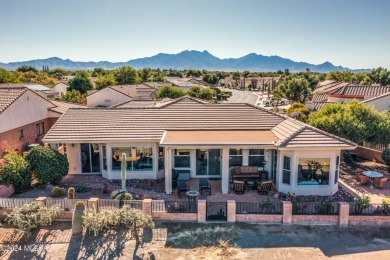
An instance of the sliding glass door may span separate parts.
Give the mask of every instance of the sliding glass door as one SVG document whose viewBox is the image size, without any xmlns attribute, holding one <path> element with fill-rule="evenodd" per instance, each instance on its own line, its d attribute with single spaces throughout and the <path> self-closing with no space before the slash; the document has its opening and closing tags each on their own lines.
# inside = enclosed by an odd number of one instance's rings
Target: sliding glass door
<svg viewBox="0 0 390 260">
<path fill-rule="evenodd" d="M 81 159 L 82 173 L 100 173 L 100 154 L 99 145 L 97 144 L 90 144 L 86 143 L 88 144 L 80 144 L 81 148 Z"/>
<path fill-rule="evenodd" d="M 199 176 L 220 176 L 221 174 L 221 153 L 220 149 L 197 149 L 196 152 L 196 175 Z"/>
</svg>

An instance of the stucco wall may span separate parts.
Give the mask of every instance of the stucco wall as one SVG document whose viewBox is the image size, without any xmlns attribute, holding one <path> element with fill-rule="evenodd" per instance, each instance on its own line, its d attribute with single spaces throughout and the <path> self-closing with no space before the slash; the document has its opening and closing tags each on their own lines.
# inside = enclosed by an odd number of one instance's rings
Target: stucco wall
<svg viewBox="0 0 390 260">
<path fill-rule="evenodd" d="M 129 101 L 133 100 L 129 97 L 116 91 L 111 89 L 112 88 L 106 88 L 89 96 L 87 96 L 87 106 L 89 107 L 104 106 L 111 106 Z"/>
<path fill-rule="evenodd" d="M 325 196 L 336 193 L 338 189 L 338 183 L 334 184 L 335 173 L 336 165 L 336 157 L 341 154 L 341 150 L 328 150 L 325 149 L 321 150 L 290 150 L 292 151 L 285 150 L 279 151 L 278 158 L 278 165 L 277 170 L 278 174 L 277 185 L 277 190 L 284 193 L 294 193 L 298 195 L 320 195 Z M 298 166 L 298 162 L 299 158 L 330 158 L 329 184 L 325 185 L 297 185 Z M 291 157 L 291 174 L 290 185 L 282 183 L 283 169 L 283 157 L 285 156 Z"/>
<path fill-rule="evenodd" d="M 37 94 L 29 90 L 28 90 L 3 112 L 0 115 L 0 133 L 2 133 L 22 126 L 48 118 L 48 109 L 55 106 Z"/>
<path fill-rule="evenodd" d="M 371 101 L 366 102 L 366 104 L 374 106 L 377 110 L 381 112 L 381 111 L 390 110 L 390 95 L 388 95 Z"/>
<path fill-rule="evenodd" d="M 61 96 L 66 94 L 68 86 L 65 84 L 63 83 L 59 83 L 53 87 L 52 90 L 59 92 L 60 97 Z"/>
</svg>

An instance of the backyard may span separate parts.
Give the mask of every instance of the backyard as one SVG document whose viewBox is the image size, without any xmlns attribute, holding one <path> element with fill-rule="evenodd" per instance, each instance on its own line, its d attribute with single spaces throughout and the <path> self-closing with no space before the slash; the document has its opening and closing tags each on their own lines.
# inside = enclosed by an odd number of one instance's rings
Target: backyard
<svg viewBox="0 0 390 260">
<path fill-rule="evenodd" d="M 70 222 L 56 222 L 54 226 L 34 231 L 32 236 L 25 240 L 18 232 L 7 226 L 0 227 L 0 245 L 3 250 L 0 253 L 1 257 L 12 259 L 90 259 L 213 259 L 247 259 L 251 258 L 280 259 L 323 259 L 331 257 L 338 259 L 388 259 L 390 252 L 390 227 L 369 227 L 363 226 L 344 229 L 330 226 L 295 226 L 248 224 L 223 224 L 168 223 L 157 222 L 154 229 L 144 231 L 142 244 L 137 244 L 125 230 L 115 229 L 95 237 L 91 234 L 72 236 Z M 7 250 L 13 246 L 14 251 Z"/>
</svg>

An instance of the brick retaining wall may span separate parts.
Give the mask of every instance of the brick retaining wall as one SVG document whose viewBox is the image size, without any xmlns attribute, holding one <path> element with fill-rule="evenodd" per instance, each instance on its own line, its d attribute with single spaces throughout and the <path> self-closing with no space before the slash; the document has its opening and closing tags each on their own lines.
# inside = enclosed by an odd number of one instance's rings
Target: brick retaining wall
<svg viewBox="0 0 390 260">
<path fill-rule="evenodd" d="M 358 157 L 371 161 L 374 159 L 375 159 L 380 163 L 384 163 L 382 159 L 382 153 L 379 151 L 372 149 L 360 146 L 358 146 L 354 152 L 356 152 Z"/>
<path fill-rule="evenodd" d="M 348 219 L 348 224 L 351 225 L 369 225 L 390 226 L 390 216 L 362 216 L 350 215 Z"/>
<path fill-rule="evenodd" d="M 198 214 L 196 213 L 174 213 L 156 212 L 152 212 L 152 218 L 156 220 L 160 220 L 177 221 L 188 221 L 197 222 L 198 218 Z"/>
<path fill-rule="evenodd" d="M 265 223 L 282 223 L 283 219 L 283 215 L 263 214 L 236 214 L 236 222 L 246 222 Z"/>
<path fill-rule="evenodd" d="M 292 223 L 295 224 L 311 224 L 309 225 L 316 224 L 337 225 L 339 224 L 339 216 L 337 215 L 292 215 Z"/>
</svg>

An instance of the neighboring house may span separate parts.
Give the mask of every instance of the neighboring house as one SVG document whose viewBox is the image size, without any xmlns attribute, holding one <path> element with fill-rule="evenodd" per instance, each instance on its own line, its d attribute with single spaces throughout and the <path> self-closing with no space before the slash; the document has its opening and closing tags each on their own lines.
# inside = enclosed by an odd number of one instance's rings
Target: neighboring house
<svg viewBox="0 0 390 260">
<path fill-rule="evenodd" d="M 284 193 L 291 192 L 304 195 L 314 194 L 323 195 L 333 194 L 338 191 L 338 181 L 341 150 L 351 150 L 356 148 L 356 144 L 325 132 L 288 117 L 257 107 L 246 104 L 225 103 L 221 104 L 212 104 L 188 97 L 181 97 L 160 107 L 81 109 L 70 109 L 64 114 L 44 137 L 44 142 L 53 145 L 60 143 L 65 144 L 70 167 L 69 174 L 99 174 L 108 179 L 121 179 L 121 156 L 125 152 L 127 160 L 127 179 L 154 179 L 165 177 L 165 189 L 167 194 L 172 193 L 172 169 L 188 171 L 191 178 L 207 178 L 220 179 L 222 193 L 226 194 L 229 190 L 230 167 L 244 165 L 255 166 L 270 172 L 269 176 L 277 190 Z M 308 169 L 312 161 L 321 164 L 321 169 Z"/>
<path fill-rule="evenodd" d="M 140 84 L 136 85 L 125 85 L 109 86 L 105 88 L 98 91 L 94 91 L 88 92 L 87 101 L 87 107 L 108 107 L 113 106 L 134 100 L 140 100 L 138 99 L 147 100 L 152 100 L 156 98 L 156 89 L 153 87 L 146 84 Z"/>
<path fill-rule="evenodd" d="M 18 86 L 0 85 L 0 142 L 6 141 L 12 147 L 16 150 L 21 153 L 26 150 L 28 145 L 40 143 L 42 138 L 58 118 L 70 107 L 80 107 L 82 106 L 66 104 L 62 102 L 54 101 L 50 101 L 46 99 L 32 90 L 22 86 Z M 0 159 L 2 156 L 4 151 L 0 147 Z"/>
<path fill-rule="evenodd" d="M 306 107 L 312 110 L 317 111 L 321 109 L 324 104 L 331 103 L 335 103 L 339 102 L 342 103 L 353 100 L 357 100 L 374 106 L 378 111 L 389 110 L 390 86 L 368 86 L 356 85 L 343 82 L 326 81 L 326 85 L 324 82 L 320 83 L 315 92 L 313 96 L 311 101 L 306 102 Z"/>
<path fill-rule="evenodd" d="M 190 78 L 170 77 L 166 77 L 165 80 L 168 83 L 183 90 L 183 91 L 187 91 L 192 87 L 196 86 L 203 87 L 203 88 L 206 87 L 210 86 L 208 83 L 199 78 Z"/>
<path fill-rule="evenodd" d="M 68 85 L 62 82 L 60 82 L 54 85 L 47 85 L 45 86 L 49 88 L 53 91 L 55 91 L 59 93 L 59 96 L 65 95 L 67 91 Z"/>
<path fill-rule="evenodd" d="M 130 101 L 120 104 L 112 106 L 112 107 L 121 108 L 133 108 L 152 107 L 159 107 L 164 105 L 172 101 L 172 99 L 166 98 L 159 100 L 136 100 Z"/>
</svg>

